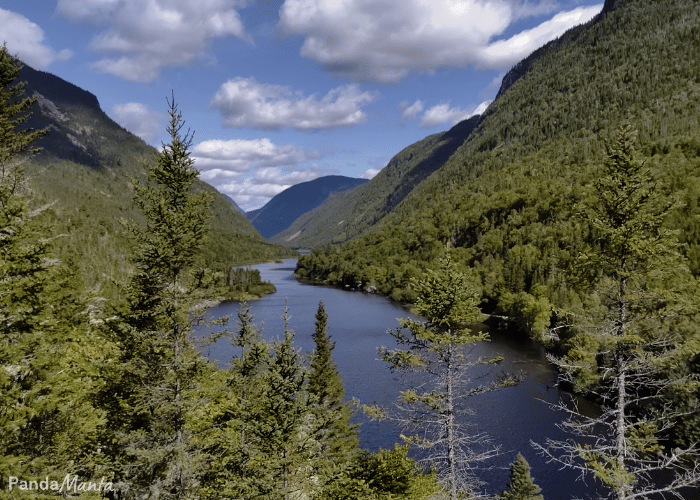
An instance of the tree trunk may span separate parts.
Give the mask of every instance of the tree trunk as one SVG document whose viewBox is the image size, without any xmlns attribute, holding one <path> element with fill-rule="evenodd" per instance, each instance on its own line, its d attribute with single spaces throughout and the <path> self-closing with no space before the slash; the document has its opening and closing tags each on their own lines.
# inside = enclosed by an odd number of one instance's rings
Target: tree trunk
<svg viewBox="0 0 700 500">
<path fill-rule="evenodd" d="M 446 402 L 446 420 L 445 422 L 447 434 L 447 455 L 449 475 L 450 500 L 457 500 L 457 475 L 455 451 L 454 404 L 454 400 L 453 387 L 454 383 L 453 362 L 453 344 L 448 344 L 446 360 L 447 387 Z"/>
</svg>

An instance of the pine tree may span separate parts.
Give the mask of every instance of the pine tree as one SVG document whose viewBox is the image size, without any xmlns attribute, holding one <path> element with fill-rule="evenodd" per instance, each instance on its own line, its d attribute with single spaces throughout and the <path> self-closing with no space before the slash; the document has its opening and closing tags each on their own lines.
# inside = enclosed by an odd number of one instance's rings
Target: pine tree
<svg viewBox="0 0 700 500">
<path fill-rule="evenodd" d="M 317 419 L 321 424 L 319 439 L 319 455 L 333 461 L 348 459 L 357 448 L 358 442 L 356 430 L 357 426 L 350 423 L 351 412 L 348 403 L 344 401 L 344 389 L 342 380 L 336 365 L 333 361 L 332 353 L 336 342 L 331 342 L 327 326 L 327 315 L 324 304 L 320 301 L 315 317 L 315 331 L 312 337 L 315 344 L 315 351 L 309 355 L 310 361 L 310 371 L 308 385 L 308 391 L 318 399 Z"/>
<path fill-rule="evenodd" d="M 662 445 L 680 412 L 671 408 L 667 400 L 669 391 L 680 385 L 697 389 L 697 382 L 667 379 L 664 368 L 683 359 L 682 340 L 676 330 L 678 319 L 689 316 L 693 310 L 680 297 L 696 294 L 696 282 L 689 274 L 685 263 L 676 250 L 677 242 L 673 233 L 662 226 L 671 206 L 663 201 L 648 168 L 639 158 L 635 150 L 636 131 L 625 125 L 619 129 L 608 147 L 603 173 L 595 183 L 596 196 L 593 206 L 582 212 L 582 219 L 593 228 L 598 244 L 579 257 L 579 274 L 601 300 L 603 314 L 587 318 L 583 311 L 567 327 L 575 333 L 577 350 L 561 358 L 550 356 L 551 361 L 560 367 L 562 380 L 591 391 L 602 401 L 603 414 L 593 418 L 561 405 L 571 416 L 561 425 L 574 435 L 593 441 L 594 445 L 583 445 L 576 441 L 547 441 L 546 446 L 534 445 L 543 453 L 563 464 L 593 475 L 609 488 L 611 497 L 621 500 L 646 497 L 652 493 L 677 493 L 680 489 L 700 485 L 700 470 L 693 462 L 699 452 L 694 446 L 666 451 Z M 656 470 L 669 475 L 670 481 L 660 482 Z"/>
<path fill-rule="evenodd" d="M 530 472 L 530 466 L 524 457 L 520 454 L 518 454 L 515 461 L 511 465 L 510 481 L 508 485 L 509 489 L 503 492 L 498 498 L 502 500 L 543 500 L 543 496 L 540 494 L 541 490 L 534 482 Z"/>
<path fill-rule="evenodd" d="M 472 359 L 464 348 L 488 339 L 487 333 L 474 333 L 463 324 L 477 322 L 482 318 L 478 307 L 480 291 L 464 274 L 457 271 L 448 253 L 438 269 L 429 271 L 426 278 L 413 282 L 418 297 L 415 304 L 417 312 L 425 318 L 426 322 L 410 319 L 400 319 L 401 328 L 390 332 L 399 344 L 409 350 L 380 348 L 379 353 L 392 369 L 406 373 L 417 372 L 428 375 L 427 381 L 419 387 L 401 392 L 400 403 L 406 413 L 393 417 L 408 426 L 420 428 L 421 435 L 407 440 L 428 450 L 428 459 L 437 466 L 438 477 L 451 500 L 455 500 L 463 493 L 471 493 L 479 482 L 471 473 L 471 464 L 495 456 L 497 449 L 478 449 L 488 442 L 484 435 L 466 433 L 457 418 L 465 411 L 462 405 L 464 398 L 518 383 L 514 377 L 503 377 L 489 386 L 469 387 L 468 372 L 473 366 L 498 363 L 502 358 L 496 357 Z"/>
<path fill-rule="evenodd" d="M 105 373 L 111 384 L 106 388 L 120 404 L 110 408 L 113 428 L 118 429 L 116 439 L 120 444 L 115 452 L 115 466 L 119 467 L 119 487 L 122 495 L 136 498 L 185 498 L 196 489 L 199 457 L 188 421 L 189 416 L 198 403 L 200 375 L 208 372 L 207 362 L 194 347 L 191 328 L 203 311 L 196 305 L 202 299 L 193 270 L 195 254 L 204 240 L 208 227 L 210 195 L 193 193 L 192 186 L 198 175 L 189 151 L 192 140 L 191 133 L 182 134 L 184 122 L 173 99 L 168 102 L 170 121 L 167 130 L 172 142 L 162 147 L 156 165 L 149 165 L 147 185 L 135 181 L 135 203 L 144 216 L 145 224 L 125 223 L 137 245 L 134 261 L 136 270 L 126 291 L 128 303 L 120 310 L 119 319 L 111 322 L 113 338 L 120 348 L 121 370 L 117 375 Z"/>
</svg>

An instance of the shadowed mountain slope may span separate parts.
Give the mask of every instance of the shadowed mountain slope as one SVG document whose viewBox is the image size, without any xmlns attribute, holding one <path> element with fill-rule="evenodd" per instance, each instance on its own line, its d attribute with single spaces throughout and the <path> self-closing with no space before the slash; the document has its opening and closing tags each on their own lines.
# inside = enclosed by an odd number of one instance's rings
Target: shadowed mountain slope
<svg viewBox="0 0 700 500">
<path fill-rule="evenodd" d="M 25 95 L 39 97 L 26 126 L 34 128 L 49 128 L 49 133 L 37 143 L 44 151 L 25 163 L 24 168 L 36 203 L 51 203 L 49 213 L 56 236 L 54 244 L 63 258 L 76 264 L 87 284 L 91 285 L 121 275 L 129 270 L 130 244 L 121 227 L 120 219 L 138 219 L 139 215 L 132 206 L 133 189 L 130 180 L 146 181 L 145 163 L 155 161 L 156 150 L 117 124 L 102 111 L 94 95 L 49 73 L 37 71 L 25 65 L 17 81 L 26 81 Z M 213 199 L 209 239 L 199 256 L 201 265 L 218 268 L 255 261 L 263 261 L 289 254 L 288 250 L 268 244 L 240 212 L 222 195 L 206 183 L 197 180 L 196 189 L 211 192 Z"/>
</svg>

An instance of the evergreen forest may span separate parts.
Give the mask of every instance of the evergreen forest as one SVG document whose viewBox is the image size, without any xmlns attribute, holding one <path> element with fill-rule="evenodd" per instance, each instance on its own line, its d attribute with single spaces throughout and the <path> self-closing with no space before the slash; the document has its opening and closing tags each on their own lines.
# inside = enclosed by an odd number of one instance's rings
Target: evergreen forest
<svg viewBox="0 0 700 500">
<path fill-rule="evenodd" d="M 465 141 L 441 167 L 416 186 L 395 208 L 343 245 L 323 245 L 298 260 L 298 277 L 385 294 L 395 300 L 412 303 L 417 297 L 414 282 L 449 252 L 459 270 L 470 273 L 480 288 L 481 307 L 496 323 L 505 321 L 515 334 L 524 333 L 546 344 L 555 355 L 583 356 L 592 340 L 572 324 L 573 318 L 607 310 L 602 296 L 592 283 L 603 274 L 602 268 L 582 265 L 587 255 L 605 250 L 607 241 L 590 212 L 601 201 L 600 181 L 620 130 L 628 130 L 629 153 L 647 169 L 646 188 L 662 218 L 657 230 L 672 234 L 677 261 L 660 260 L 675 277 L 664 285 L 686 311 L 675 320 L 658 326 L 660 334 L 673 334 L 687 351 L 666 373 L 697 378 L 700 368 L 699 334 L 696 319 L 697 278 L 700 273 L 698 226 L 700 182 L 700 78 L 697 47 L 700 13 L 695 3 L 683 0 L 645 2 L 631 0 L 615 2 L 615 9 L 567 32 L 520 63 L 528 69 L 511 78 Z M 675 430 L 673 438 L 687 442 L 700 440 L 700 418 L 691 412 Z M 595 392 L 587 380 L 575 383 L 576 390 Z M 639 228 L 656 228 L 656 219 L 638 221 Z M 683 397 L 695 402 L 699 393 L 691 387 Z M 593 362 L 604 363 L 600 356 L 588 354 Z"/>
<path fill-rule="evenodd" d="M 82 159 L 46 140 L 46 125 L 30 118 L 55 114 L 44 95 L 29 97 L 21 77 L 21 63 L 3 48 L 0 57 L 0 497 L 16 499 L 68 497 L 121 499 L 326 499 L 411 500 L 476 498 L 474 463 L 490 457 L 473 455 L 470 440 L 454 421 L 456 400 L 518 385 L 519 375 L 505 374 L 490 385 L 464 388 L 465 375 L 473 366 L 499 364 L 500 358 L 471 358 L 461 349 L 489 338 L 466 327 L 485 318 L 544 344 L 560 374 L 559 386 L 598 402 L 603 412 L 593 418 L 568 408 L 570 440 L 532 443 L 536 450 L 561 466 L 577 469 L 616 500 L 681 497 L 700 488 L 700 332 L 699 328 L 700 216 L 700 10 L 693 0 L 619 0 L 599 16 L 540 49 L 517 67 L 485 114 L 407 148 L 380 177 L 327 200 L 313 212 L 334 221 L 323 209 L 364 193 L 367 203 L 345 227 L 317 237 L 325 243 L 297 261 L 297 277 L 385 295 L 413 306 L 422 320 L 404 319 L 392 334 L 399 349 L 382 348 L 379 354 L 393 372 L 425 372 L 432 382 L 403 392 L 397 414 L 372 406 L 360 407 L 374 417 L 398 419 L 420 429 L 392 449 L 371 453 L 360 448 L 352 415 L 358 408 L 346 399 L 323 302 L 317 304 L 313 354 L 301 356 L 286 321 L 277 341 L 265 341 L 245 301 L 236 316 L 213 321 L 227 327 L 208 339 L 195 336 L 209 306 L 222 298 L 248 299 L 272 291 L 257 272 L 231 266 L 296 254 L 267 243 L 220 212 L 236 210 L 200 181 L 190 153 L 192 137 L 172 95 L 167 101 L 169 142 L 155 154 L 143 145 L 122 156 L 111 150 L 91 149 L 86 131 Z M 519 454 L 498 498 L 542 499 L 527 461 Z M 237 352 L 222 369 L 202 355 L 204 345 L 224 338 Z M 128 208 L 103 179 L 125 181 L 128 173 Z M 53 204 L 48 184 L 66 185 L 67 198 Z M 95 185 L 114 200 L 105 208 L 93 194 Z M 428 463 L 416 461 L 411 449 L 428 449 Z"/>
</svg>

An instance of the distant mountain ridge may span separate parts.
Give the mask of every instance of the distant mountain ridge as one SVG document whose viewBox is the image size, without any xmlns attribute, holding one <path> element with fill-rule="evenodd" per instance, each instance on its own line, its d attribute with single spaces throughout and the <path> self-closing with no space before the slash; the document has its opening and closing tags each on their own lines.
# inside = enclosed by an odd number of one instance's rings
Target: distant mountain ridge
<svg viewBox="0 0 700 500">
<path fill-rule="evenodd" d="M 245 213 L 236 202 L 233 198 L 228 195 L 224 194 L 223 195 L 224 197 L 229 200 L 236 210 L 243 214 L 245 214 Z"/>
<path fill-rule="evenodd" d="M 318 178 L 310 181 L 297 184 L 288 188 L 274 197 L 260 209 L 250 211 L 245 214 L 248 219 L 264 238 L 269 238 L 287 229 L 297 218 L 321 205 L 328 197 L 366 183 L 367 179 L 352 178 L 344 176 L 333 175 Z"/>
</svg>

